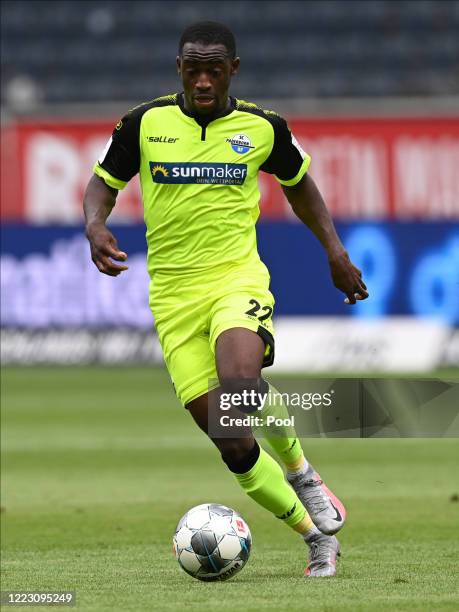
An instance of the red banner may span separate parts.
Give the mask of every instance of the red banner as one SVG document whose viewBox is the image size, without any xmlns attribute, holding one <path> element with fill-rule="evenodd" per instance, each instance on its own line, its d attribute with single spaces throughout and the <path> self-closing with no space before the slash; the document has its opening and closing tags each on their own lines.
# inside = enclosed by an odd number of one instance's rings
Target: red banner
<svg viewBox="0 0 459 612">
<path fill-rule="evenodd" d="M 459 219 L 459 117 L 448 118 L 294 119 L 290 121 L 291 129 L 302 146 L 312 157 L 310 172 L 317 183 L 333 215 L 340 219 Z M 34 223 L 76 223 L 82 220 L 82 196 L 95 161 L 103 149 L 116 121 L 27 121 L 7 125 L 2 131 L 2 220 L 23 221 Z M 293 214 L 277 183 L 271 176 L 260 172 L 261 209 L 263 218 L 287 218 Z M 138 180 L 133 180 L 120 195 L 112 219 L 120 222 L 140 221 L 143 216 Z"/>
</svg>

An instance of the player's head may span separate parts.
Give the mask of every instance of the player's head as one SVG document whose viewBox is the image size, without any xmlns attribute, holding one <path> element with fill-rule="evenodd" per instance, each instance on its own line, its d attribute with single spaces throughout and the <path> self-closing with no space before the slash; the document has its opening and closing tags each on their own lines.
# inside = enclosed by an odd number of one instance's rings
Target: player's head
<svg viewBox="0 0 459 612">
<path fill-rule="evenodd" d="M 234 34 L 224 25 L 216 22 L 204 21 L 189 25 L 182 34 L 179 45 L 179 54 L 177 58 L 177 67 L 183 83 L 186 104 L 189 109 L 200 114 L 208 114 L 224 108 L 227 103 L 229 86 L 232 76 L 237 72 L 240 62 L 236 55 L 236 48 Z"/>
</svg>

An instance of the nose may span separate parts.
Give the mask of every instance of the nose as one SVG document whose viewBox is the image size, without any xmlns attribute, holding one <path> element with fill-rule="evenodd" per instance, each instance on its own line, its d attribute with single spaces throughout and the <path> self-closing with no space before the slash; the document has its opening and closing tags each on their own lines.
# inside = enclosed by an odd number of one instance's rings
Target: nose
<svg viewBox="0 0 459 612">
<path fill-rule="evenodd" d="M 204 71 L 203 71 L 199 73 L 198 78 L 196 84 L 196 89 L 200 90 L 201 92 L 208 91 L 211 87 L 210 79 L 209 78 L 208 74 Z"/>
</svg>

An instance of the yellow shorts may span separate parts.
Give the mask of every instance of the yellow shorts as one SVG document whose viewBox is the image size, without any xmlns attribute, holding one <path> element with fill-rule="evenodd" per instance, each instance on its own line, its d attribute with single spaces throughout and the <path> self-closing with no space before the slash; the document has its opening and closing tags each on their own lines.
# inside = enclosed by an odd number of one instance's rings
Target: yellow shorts
<svg viewBox="0 0 459 612">
<path fill-rule="evenodd" d="M 156 328 L 163 351 L 166 364 L 178 397 L 184 405 L 207 392 L 217 385 L 208 383 L 218 379 L 215 360 L 215 349 L 217 338 L 223 331 L 237 327 L 249 329 L 259 334 L 265 342 L 266 349 L 263 367 L 271 365 L 274 359 L 274 345 L 272 315 L 275 301 L 269 289 L 270 276 L 264 264 L 260 262 L 255 266 L 227 266 L 211 278 L 193 275 L 177 277 L 170 282 L 159 284 L 153 280 L 150 291 L 150 305 L 154 315 Z"/>
</svg>

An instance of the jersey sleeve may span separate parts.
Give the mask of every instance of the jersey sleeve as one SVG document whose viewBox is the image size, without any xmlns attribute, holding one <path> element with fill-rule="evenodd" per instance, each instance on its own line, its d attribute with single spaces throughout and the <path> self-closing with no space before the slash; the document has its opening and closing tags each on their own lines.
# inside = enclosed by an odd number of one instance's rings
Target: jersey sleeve
<svg viewBox="0 0 459 612">
<path fill-rule="evenodd" d="M 140 151 L 139 138 L 140 124 L 142 115 L 134 112 L 128 112 L 118 123 L 115 127 L 112 134 L 93 169 L 94 173 L 103 179 L 107 185 L 118 190 L 123 189 L 130 179 L 138 173 L 140 166 Z"/>
<path fill-rule="evenodd" d="M 285 120 L 275 113 L 269 113 L 269 119 L 274 131 L 274 140 L 273 147 L 269 156 L 260 169 L 270 174 L 274 174 L 279 183 L 286 186 L 292 186 L 298 183 L 307 171 L 309 167 L 311 159 L 309 155 L 305 152 L 291 132 Z"/>
</svg>

